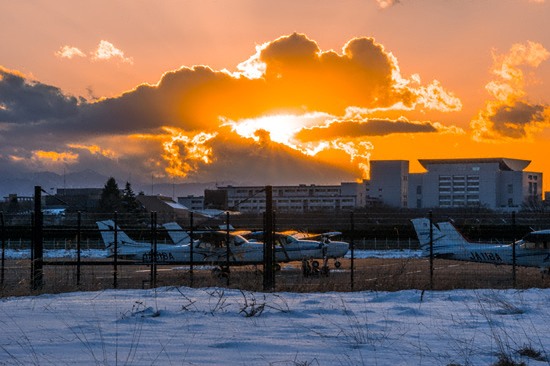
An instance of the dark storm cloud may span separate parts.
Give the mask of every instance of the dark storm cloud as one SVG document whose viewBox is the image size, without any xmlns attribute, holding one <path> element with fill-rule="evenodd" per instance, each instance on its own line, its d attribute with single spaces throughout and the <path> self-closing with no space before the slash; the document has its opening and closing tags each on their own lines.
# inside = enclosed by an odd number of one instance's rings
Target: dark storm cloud
<svg viewBox="0 0 550 366">
<path fill-rule="evenodd" d="M 78 99 L 70 96 L 64 95 L 62 91 L 58 88 L 35 81 L 31 81 L 19 74 L 0 67 L 0 122 L 7 123 L 31 123 L 53 119 L 63 119 L 76 115 L 78 111 Z"/>
<path fill-rule="evenodd" d="M 372 119 L 365 122 L 361 121 L 351 121 L 335 122 L 327 126 L 321 127 L 305 128 L 298 132 L 295 137 L 299 140 L 304 142 L 319 141 L 325 141 L 337 138 L 353 138 L 371 136 L 381 136 L 398 133 L 427 133 L 439 131 L 430 123 L 424 122 L 394 121 L 378 119 Z"/>
<path fill-rule="evenodd" d="M 534 126 L 548 124 L 550 121 L 546 120 L 545 111 L 545 107 L 541 105 L 532 105 L 522 101 L 518 101 L 511 105 L 500 105 L 489 118 L 493 125 L 493 129 L 501 135 L 507 137 L 518 138 L 526 136 L 526 129 L 529 125 Z"/>
</svg>

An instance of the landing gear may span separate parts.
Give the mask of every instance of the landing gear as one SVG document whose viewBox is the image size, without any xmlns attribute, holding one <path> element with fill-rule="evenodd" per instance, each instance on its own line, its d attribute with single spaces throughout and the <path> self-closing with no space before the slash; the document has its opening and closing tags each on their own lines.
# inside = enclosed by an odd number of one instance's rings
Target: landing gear
<svg viewBox="0 0 550 366">
<path fill-rule="evenodd" d="M 229 276 L 230 272 L 230 271 L 229 267 L 221 266 L 220 266 L 212 269 L 212 274 L 214 277 L 221 278 L 226 278 Z"/>
<path fill-rule="evenodd" d="M 323 261 L 323 266 L 320 266 L 320 262 L 316 260 L 312 260 L 302 259 L 302 272 L 304 277 L 315 276 L 328 276 L 330 271 L 328 264 L 328 260 L 325 258 Z"/>
<path fill-rule="evenodd" d="M 337 267 L 337 269 L 341 267 L 341 262 L 337 260 L 335 260 L 334 265 L 336 269 Z"/>
</svg>

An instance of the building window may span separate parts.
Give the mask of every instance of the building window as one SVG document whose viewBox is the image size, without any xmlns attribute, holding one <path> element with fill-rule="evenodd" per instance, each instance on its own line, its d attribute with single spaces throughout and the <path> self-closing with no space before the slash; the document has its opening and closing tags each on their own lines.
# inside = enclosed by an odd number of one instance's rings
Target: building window
<svg viewBox="0 0 550 366">
<path fill-rule="evenodd" d="M 421 195 L 422 193 L 422 186 L 420 185 L 419 184 L 416 188 L 416 194 Z"/>
<path fill-rule="evenodd" d="M 507 189 L 509 194 L 513 194 L 513 186 L 512 184 L 508 184 Z"/>
</svg>

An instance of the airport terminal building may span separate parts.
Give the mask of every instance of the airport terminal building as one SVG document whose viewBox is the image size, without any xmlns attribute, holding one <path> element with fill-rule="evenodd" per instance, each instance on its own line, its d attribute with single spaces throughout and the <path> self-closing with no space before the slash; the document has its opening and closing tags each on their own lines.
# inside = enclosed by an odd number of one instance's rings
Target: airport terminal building
<svg viewBox="0 0 550 366">
<path fill-rule="evenodd" d="M 502 158 L 480 158 L 476 159 L 422 159 L 418 162 L 426 169 L 426 173 L 408 173 L 408 161 L 371 161 L 371 176 L 369 194 L 394 207 L 421 208 L 447 208 L 482 207 L 499 211 L 519 211 L 525 203 L 542 203 L 542 173 L 525 171 L 531 161 L 525 160 Z"/>
</svg>

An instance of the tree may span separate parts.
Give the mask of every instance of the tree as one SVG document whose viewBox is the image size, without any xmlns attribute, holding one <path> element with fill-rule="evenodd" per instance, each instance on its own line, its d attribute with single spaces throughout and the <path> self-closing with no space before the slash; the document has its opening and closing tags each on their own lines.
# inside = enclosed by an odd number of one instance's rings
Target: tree
<svg viewBox="0 0 550 366">
<path fill-rule="evenodd" d="M 101 197 L 99 203 L 99 208 L 100 212 L 110 212 L 119 211 L 123 207 L 121 193 L 118 187 L 116 180 L 111 176 L 107 181 L 101 194 Z"/>
<path fill-rule="evenodd" d="M 140 212 L 140 206 L 137 200 L 136 201 L 136 196 L 132 189 L 131 184 L 127 181 L 124 189 L 122 193 L 122 210 L 127 213 L 136 213 Z"/>
</svg>

